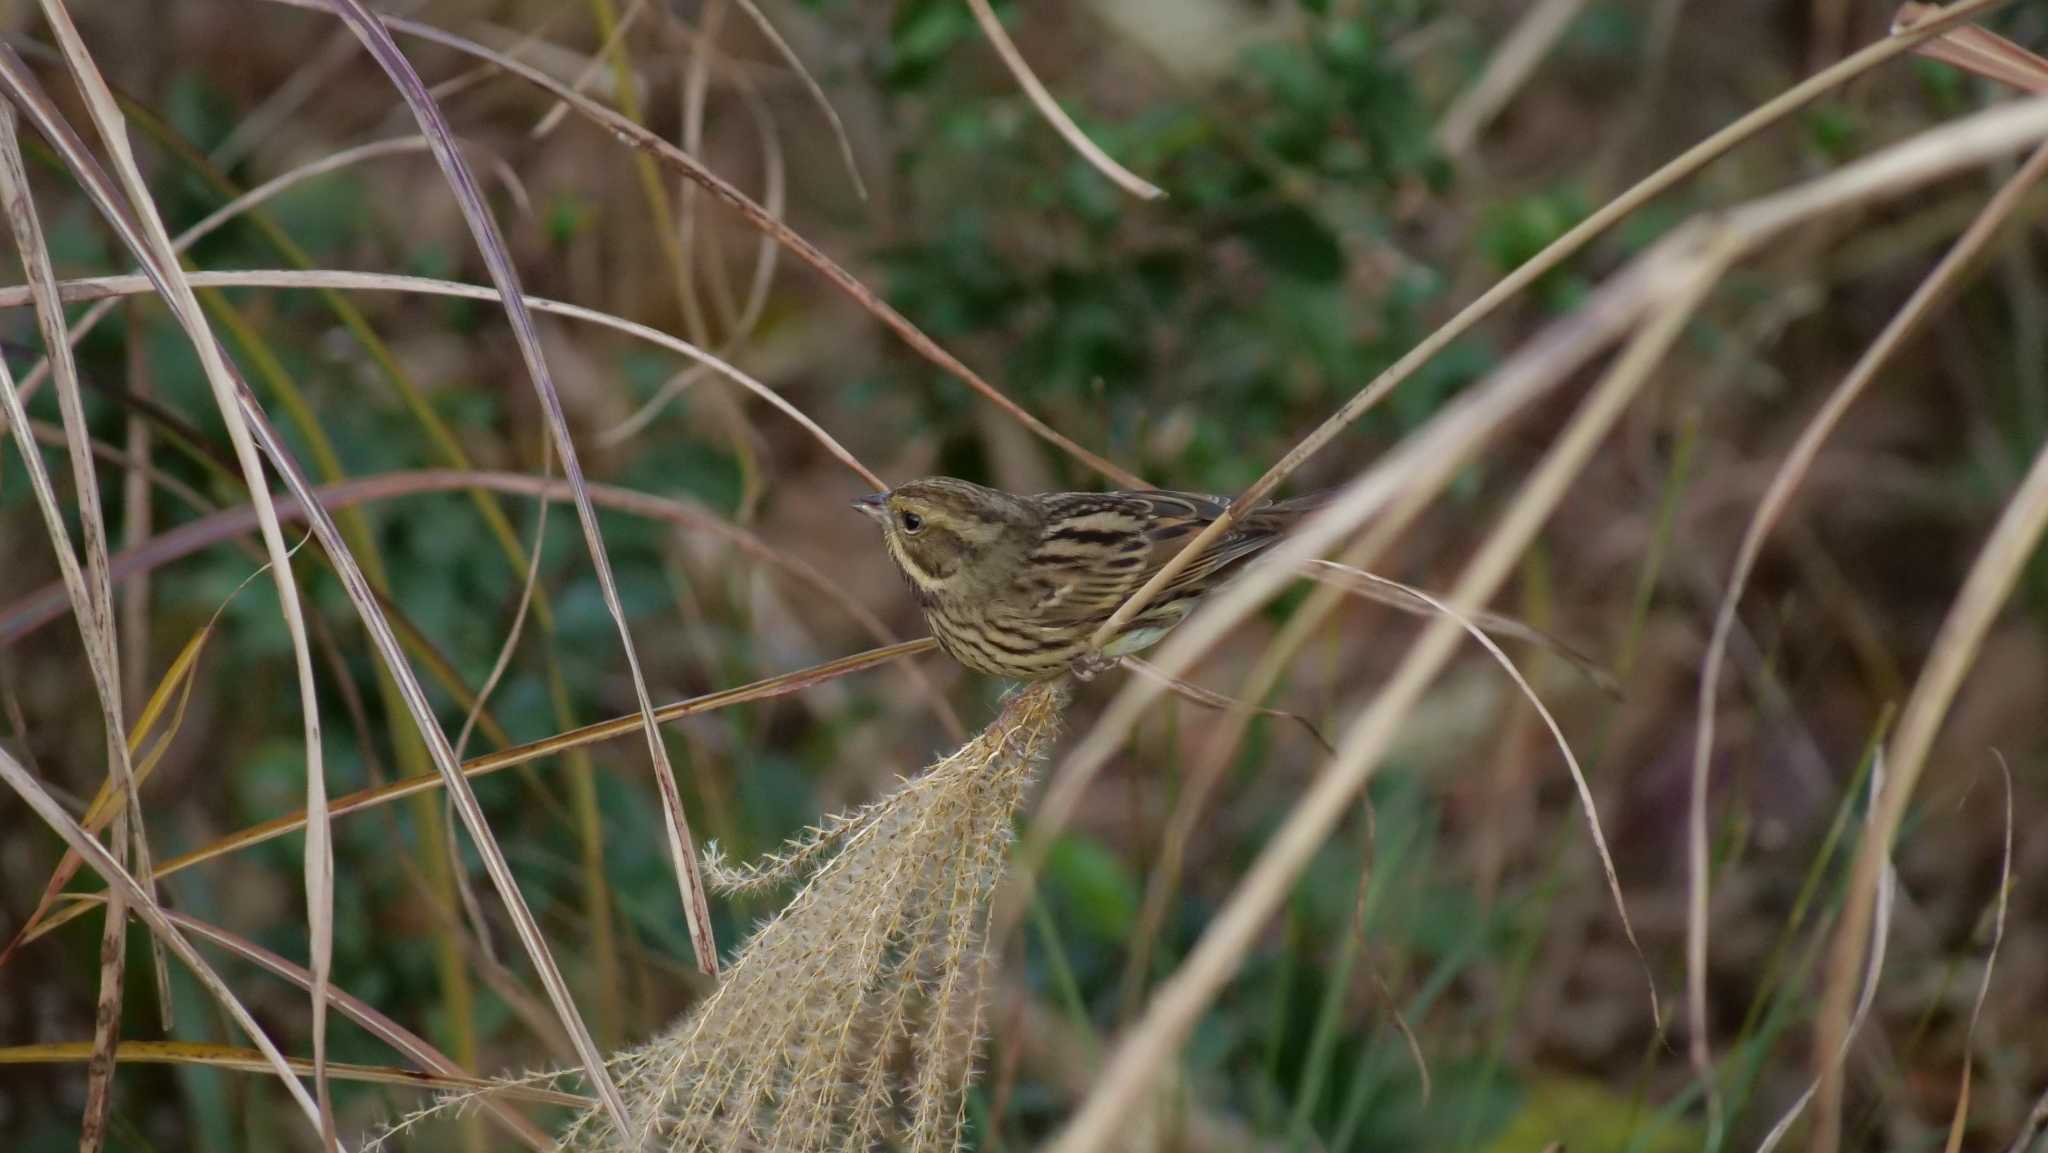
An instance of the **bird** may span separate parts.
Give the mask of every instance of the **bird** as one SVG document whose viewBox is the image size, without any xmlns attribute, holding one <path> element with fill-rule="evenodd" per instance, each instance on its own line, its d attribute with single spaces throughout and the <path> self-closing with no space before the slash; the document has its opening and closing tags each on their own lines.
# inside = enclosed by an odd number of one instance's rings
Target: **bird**
<svg viewBox="0 0 2048 1153">
<path fill-rule="evenodd" d="M 879 523 L 888 555 L 908 583 L 939 646 L 960 664 L 978 673 L 1016 681 L 1047 680 L 1071 673 L 1083 680 L 1152 644 L 1187 616 L 1204 596 L 1235 575 L 1324 499 L 1320 495 L 1258 504 L 1207 546 L 1096 653 L 1088 642 L 1098 627 L 1231 503 L 1226 497 L 1160 490 L 1015 494 L 950 477 L 928 477 L 856 499 L 852 505 Z"/>
</svg>

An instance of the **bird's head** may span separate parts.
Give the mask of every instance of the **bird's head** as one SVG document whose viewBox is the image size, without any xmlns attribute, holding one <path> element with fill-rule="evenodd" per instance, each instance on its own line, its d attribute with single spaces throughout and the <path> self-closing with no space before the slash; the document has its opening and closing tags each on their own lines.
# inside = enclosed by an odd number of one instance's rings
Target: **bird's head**
<svg viewBox="0 0 2048 1153">
<path fill-rule="evenodd" d="M 935 477 L 914 481 L 855 500 L 852 506 L 879 522 L 888 553 L 922 599 L 946 592 L 969 592 L 1011 554 L 1029 546 L 1028 530 L 1035 522 L 1030 503 L 1003 492 L 953 478 Z"/>
</svg>

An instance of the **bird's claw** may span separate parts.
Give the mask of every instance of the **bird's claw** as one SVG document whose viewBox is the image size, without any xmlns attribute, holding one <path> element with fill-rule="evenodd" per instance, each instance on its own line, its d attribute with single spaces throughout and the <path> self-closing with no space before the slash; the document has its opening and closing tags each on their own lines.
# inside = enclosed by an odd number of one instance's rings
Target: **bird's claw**
<svg viewBox="0 0 2048 1153">
<path fill-rule="evenodd" d="M 1082 681 L 1089 681 L 1102 672 L 1118 664 L 1118 658 L 1096 651 L 1090 651 L 1074 659 L 1069 666 L 1075 679 Z"/>
</svg>

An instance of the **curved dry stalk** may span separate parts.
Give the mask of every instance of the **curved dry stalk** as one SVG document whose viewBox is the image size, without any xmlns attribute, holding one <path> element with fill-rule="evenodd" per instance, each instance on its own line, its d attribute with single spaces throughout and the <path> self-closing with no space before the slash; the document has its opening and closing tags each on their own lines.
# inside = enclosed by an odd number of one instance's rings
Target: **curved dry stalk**
<svg viewBox="0 0 2048 1153">
<path fill-rule="evenodd" d="M 1108 180 L 1142 201 L 1165 197 L 1163 190 L 1131 172 L 1095 144 L 1067 114 L 1038 78 L 1006 32 L 988 0 L 966 0 L 984 35 L 1038 112 L 1073 150 Z"/>
<path fill-rule="evenodd" d="M 1127 488 L 1148 488 L 1142 478 L 1077 443 L 1030 413 L 954 356 L 812 243 L 776 219 L 736 187 L 663 138 L 529 66 L 432 25 L 391 16 L 380 17 L 384 26 L 488 61 L 557 97 L 633 149 L 649 152 L 737 211 L 750 225 L 768 235 L 822 275 L 900 337 L 915 352 L 963 382 L 1024 427 L 1094 471 Z M 270 0 L 275 3 L 330 12 L 345 0 Z M 1964 0 L 1977 6 L 2004 0 Z"/>
<path fill-rule="evenodd" d="M 1943 1153 L 1959 1153 L 1968 1118 L 1974 1057 L 1974 1038 L 1988 994 L 1998 954 L 2005 932 L 2008 900 L 2012 882 L 2013 796 L 2011 773 L 2004 757 L 1994 752 L 2003 787 L 2003 839 L 2001 863 L 1992 934 L 1965 1035 L 1963 1067 L 1959 1075 L 1959 1091 Z"/>
<path fill-rule="evenodd" d="M 1358 596 L 1412 615 L 1429 615 L 1437 604 L 1429 595 L 1412 586 L 1353 565 L 1319 558 L 1310 562 L 1305 575 L 1315 580 L 1330 582 Z M 1565 661 L 1606 694 L 1619 698 L 1623 693 L 1617 678 L 1596 660 L 1547 631 L 1510 616 L 1489 612 L 1474 612 L 1469 619 L 1490 636 L 1524 642 Z"/>
<path fill-rule="evenodd" d="M 1885 863 L 1938 730 L 1994 619 L 2048 527 L 2048 448 L 2035 456 L 2035 460 L 1973 563 L 1963 585 L 1940 628 L 1923 669 L 1907 701 L 1889 750 L 1892 779 L 1882 794 L 1875 826 L 1860 846 L 1850 878 L 1841 925 L 1830 950 L 1827 981 L 1815 1030 L 1818 1053 L 1830 1053 L 1845 1044 L 1850 1030 L 1849 994 L 1881 892 Z M 1823 1069 L 1813 1147 L 1821 1153 L 1832 1153 L 1838 1141 L 1841 1080 L 1837 1068 Z"/>
<path fill-rule="evenodd" d="M 1199 554 L 1232 527 L 1244 512 L 1264 500 L 1298 468 L 1431 360 L 1513 297 L 1570 258 L 1618 222 L 1746 140 L 1829 91 L 1974 16 L 1984 14 L 2009 0 L 1960 0 L 1938 15 L 1868 46 L 1780 94 L 1681 154 L 1606 204 L 1501 279 L 1392 364 L 1278 460 L 1234 501 L 1230 509 L 1195 536 L 1097 629 L 1090 642 L 1098 649 L 1144 607 Z"/>
<path fill-rule="evenodd" d="M 1498 663 L 1542 720 L 1565 761 L 1577 793 L 1581 808 L 1627 941 L 1635 953 L 1647 981 L 1653 1025 L 1660 1036 L 1664 1027 L 1653 973 L 1629 917 L 1614 863 L 1585 774 L 1558 723 L 1514 662 L 1476 620 L 1474 614 L 1465 613 L 1424 592 L 1402 585 L 1402 589 L 1433 611 L 1453 620 Z M 1369 573 L 1325 561 L 1321 562 L 1356 578 L 1384 580 Z"/>
<path fill-rule="evenodd" d="M 849 137 L 839 114 L 819 83 L 775 27 L 753 0 L 736 0 L 736 4 L 750 19 L 801 82 L 809 95 L 826 119 L 839 149 L 843 165 L 856 194 L 863 202 L 869 198 L 868 190 L 861 175 Z"/>
<path fill-rule="evenodd" d="M 532 548 L 513 619 L 491 669 L 476 693 L 454 745 L 455 756 L 460 759 L 485 704 L 508 668 L 519 641 L 538 584 L 539 568 L 544 548 L 548 511 L 553 501 L 540 500 L 536 511 Z M 542 448 L 542 481 L 552 480 L 552 450 L 544 441 Z"/>
<path fill-rule="evenodd" d="M 785 414 L 819 441 L 822 447 L 867 482 L 884 489 L 886 484 L 810 417 L 760 381 L 693 344 L 649 326 L 594 309 L 528 295 L 521 300 L 531 310 L 594 323 L 668 349 L 725 375 Z M 249 270 L 188 273 L 186 278 L 197 288 L 252 287 L 408 292 L 500 303 L 503 298 L 497 289 L 432 278 L 395 274 L 348 272 L 332 270 Z M 78 301 L 148 293 L 153 285 L 148 277 L 133 274 L 60 281 L 57 287 L 65 300 Z M 0 287 L 0 308 L 19 307 L 30 302 L 26 289 Z"/>
<path fill-rule="evenodd" d="M 1870 344 L 1804 428 L 1774 474 L 1745 531 L 1728 582 L 1715 616 L 1698 684 L 1688 823 L 1687 1012 L 1690 1033 L 1689 1054 L 1702 1085 L 1711 1085 L 1714 1078 L 1708 1024 L 1707 980 L 1709 876 L 1708 788 L 1718 709 L 1719 684 L 1740 601 L 1764 544 L 1827 441 L 1854 402 L 1967 273 L 2034 184 L 2048 173 L 2048 147 L 2042 147 L 2004 184 Z"/>
<path fill-rule="evenodd" d="M 735 81 L 760 137 L 764 161 L 763 208 L 778 220 L 784 216 L 787 179 L 785 159 L 773 119 L 754 82 L 741 71 Z M 728 360 L 757 327 L 765 309 L 780 250 L 772 236 L 763 234 L 757 242 L 756 262 L 746 298 L 733 330 L 718 351 L 719 358 Z M 698 363 L 675 374 L 646 402 L 618 424 L 599 434 L 599 443 L 608 446 L 619 444 L 642 431 L 665 407 L 710 370 Z M 694 199 L 685 199 L 685 212 L 693 210 Z"/>
</svg>

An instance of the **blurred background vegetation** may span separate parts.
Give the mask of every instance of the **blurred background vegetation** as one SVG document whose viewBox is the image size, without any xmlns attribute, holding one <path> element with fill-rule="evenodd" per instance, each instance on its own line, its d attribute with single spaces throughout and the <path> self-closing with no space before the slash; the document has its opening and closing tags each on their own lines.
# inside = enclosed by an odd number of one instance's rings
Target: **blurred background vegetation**
<svg viewBox="0 0 2048 1153">
<path fill-rule="evenodd" d="M 742 9 L 723 0 L 432 0 L 403 6 L 623 106 L 786 217 L 935 338 L 1053 426 L 1160 485 L 1232 493 L 1465 302 L 1659 163 L 1885 27 L 1888 5 L 1737 0 L 1525 5 L 1497 0 L 1061 0 L 997 7 L 1023 53 L 1093 139 L 1169 195 L 1140 203 L 1077 159 L 1030 106 L 958 0 L 773 3 L 766 15 L 831 97 L 868 192 L 856 195 L 827 119 Z M 2036 202 L 1979 276 L 1898 359 L 1827 449 L 1745 601 L 1714 770 L 1713 1028 L 1724 1124 L 1712 1127 L 1679 1037 L 1659 1039 L 1555 747 L 1490 662 L 1474 654 L 1441 680 L 1371 789 L 1373 805 L 1330 843 L 1185 1051 L 1185 1124 L 1167 1147 L 1572 1151 L 1750 1148 L 1808 1081 L 1817 953 L 1841 885 L 1872 736 L 1910 680 L 1978 542 L 2048 431 L 2048 306 Z M 1735 274 L 1549 525 L 1503 607 L 1570 639 L 1624 676 L 1618 702 L 1539 652 L 1518 653 L 1586 763 L 1669 1018 L 1683 987 L 1684 826 L 1699 660 L 1737 538 L 1784 447 L 2005 171 L 1991 171 L 1803 233 Z M 723 348 L 893 482 L 940 471 L 1026 492 L 1101 483 L 902 345 L 823 279 L 787 258 L 763 270 L 758 234 L 574 116 L 539 131 L 549 99 L 441 48 L 405 41 L 483 173 L 528 288 Z M 2004 1148 L 2048 1077 L 2035 1019 L 2048 998 L 2047 843 L 2023 834 L 2047 807 L 2048 566 L 2037 565 L 1964 689 L 1900 847 L 1901 902 L 1873 1021 L 1853 1059 L 1846 1136 L 1854 1149 L 1937 1149 L 1974 1046 L 1969 1148 Z M 1297 727 L 1260 720 L 1201 824 L 1157 940 L 1134 937 L 1164 824 L 1218 716 L 1177 701 L 1150 716 L 1050 856 L 1041 902 L 1003 960 L 971 1126 L 978 1149 L 1026 1148 L 1067 1116 L 1103 1046 L 1184 954 L 1322 759 Z M 539 473 L 544 426 L 500 312 L 486 303 L 371 294 L 235 289 L 209 298 L 210 316 L 299 455 L 324 481 L 452 465 Z M 262 181 L 344 148 L 416 131 L 391 87 L 330 16 L 245 0 L 74 4 L 86 40 L 124 97 L 142 161 L 174 233 Z M 816 569 L 906 637 L 922 627 L 866 522 L 845 507 L 864 486 L 787 418 L 717 378 L 667 388 L 684 361 L 601 328 L 544 318 L 542 331 L 591 479 L 692 503 Z M 644 1039 L 699 997 L 643 749 L 630 739 L 478 782 L 479 795 L 602 1043 Z M 453 866 L 482 897 L 484 933 L 461 910 L 438 800 L 338 818 L 335 981 L 484 1075 L 564 1060 L 539 991 L 464 839 Z M 159 858 L 299 807 L 304 771 L 286 631 L 250 551 L 221 541 L 148 572 L 143 631 L 123 633 L 131 712 L 225 599 L 175 735 L 142 798 Z M 1902 59 L 1847 87 L 1645 209 L 1412 381 L 1303 470 L 1298 490 L 1344 481 L 1676 220 L 1819 172 L 2004 94 L 1943 65 Z M 886 669 L 677 724 L 667 732 L 695 829 L 745 859 L 927 762 L 952 741 L 902 675 Z M 846 612 L 721 536 L 609 511 L 602 525 L 657 702 L 813 665 L 876 643 Z M 434 702 L 453 733 L 516 615 L 535 504 L 440 490 L 362 504 L 353 523 L 393 605 L 447 670 Z M 80 349 L 95 436 L 154 461 L 143 529 L 114 460 L 100 466 L 117 544 L 246 503 L 197 359 L 158 303 L 120 307 Z M 414 149 L 311 179 L 194 247 L 193 267 L 381 269 L 481 283 L 486 275 L 438 172 Z M 106 763 L 76 628 L 25 608 L 58 574 L 12 442 L 0 451 L 0 742 L 81 806 Z M 547 519 L 536 606 L 471 752 L 631 711 L 633 693 L 572 514 Z M 264 1076 L 138 1064 L 120 1071 L 110 1149 L 312 1148 L 285 1096 Z M 297 563 L 320 629 L 330 792 L 429 770 L 331 573 L 305 549 Z M 164 885 L 171 905 L 294 959 L 307 953 L 297 835 L 193 867 Z M 0 969 L 0 1045 L 90 1039 L 99 945 L 96 914 L 24 947 Z M 1404 538 L 1387 575 L 1439 588 L 1565 414 L 1563 403 L 1515 428 Z M 1272 701 L 1332 727 L 1358 709 L 1416 624 L 1359 604 L 1304 653 Z M 0 1147 L 75 1149 L 86 1081 L 82 1064 L 0 1066 Z M 127 258 L 47 152 L 29 155 L 60 276 L 123 272 Z M 0 801 L 0 928 L 10 937 L 32 911 L 62 847 L 12 796 Z M 2019 825 L 2009 931 L 1983 1023 L 1967 1032 L 1999 880 L 2003 801 L 1990 749 L 2010 760 Z M 1533 7 L 1567 16 L 1531 72 L 1459 133 L 1462 100 Z M 288 1052 L 310 1053 L 303 993 L 224 958 L 225 972 Z M 336 1083 L 345 1135 L 417 1106 L 412 1090 Z M 1227 691 L 1281 620 L 1287 602 L 1212 655 L 1197 679 Z M 990 715 L 998 688 L 931 657 L 923 665 L 971 727 Z M 178 974 L 177 1037 L 240 1043 L 208 999 Z M 124 1037 L 158 1035 L 141 932 L 132 933 Z M 5 34 L 72 101 L 28 6 L 11 6 Z M 384 1045 L 345 1023 L 331 1033 L 335 1060 L 396 1064 Z M 15 309 L 0 330 L 17 373 L 39 355 L 32 314 Z M 760 901 L 715 907 L 728 946 L 772 906 Z M 2038 46 L 2044 10 L 2016 4 L 1994 26 Z M 450 1124 L 407 1138 L 423 1149 L 479 1139 Z M 1073 729 L 1101 707 L 1100 684 L 1081 693 Z"/>
</svg>

